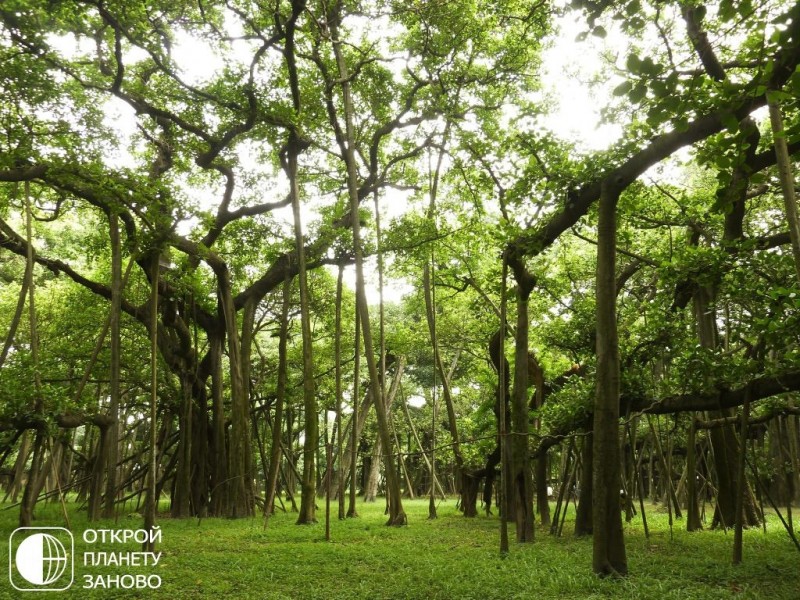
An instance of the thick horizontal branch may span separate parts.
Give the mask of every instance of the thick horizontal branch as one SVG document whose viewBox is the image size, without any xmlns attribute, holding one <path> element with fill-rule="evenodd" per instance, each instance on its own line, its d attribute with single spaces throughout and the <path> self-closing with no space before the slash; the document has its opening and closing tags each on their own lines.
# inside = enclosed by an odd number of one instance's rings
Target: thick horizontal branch
<svg viewBox="0 0 800 600">
<path fill-rule="evenodd" d="M 29 181 L 43 176 L 47 169 L 47 165 L 34 165 L 36 166 L 25 167 L 6 170 L 0 170 L 0 182 L 14 182 Z"/>
<path fill-rule="evenodd" d="M 656 400 L 639 397 L 623 397 L 621 401 L 620 414 L 625 414 L 629 412 L 640 412 L 652 414 L 667 414 L 691 411 L 711 411 L 741 406 L 749 389 L 751 402 L 788 392 L 800 390 L 800 371 L 792 371 L 776 376 L 766 376 L 756 378 L 744 386 L 735 389 L 725 388 L 720 388 L 713 392 L 675 395 Z"/>
<path fill-rule="evenodd" d="M 756 247 L 761 250 L 769 249 L 790 244 L 791 242 L 789 232 L 784 232 L 773 235 L 755 238 L 750 238 L 750 241 L 755 243 Z"/>
</svg>

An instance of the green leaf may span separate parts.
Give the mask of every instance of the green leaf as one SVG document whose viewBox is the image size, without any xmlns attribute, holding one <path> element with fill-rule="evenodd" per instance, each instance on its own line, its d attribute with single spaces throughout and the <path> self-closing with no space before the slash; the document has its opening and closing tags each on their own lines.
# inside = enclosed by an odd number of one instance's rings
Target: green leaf
<svg viewBox="0 0 800 600">
<path fill-rule="evenodd" d="M 626 69 L 633 73 L 639 73 L 641 66 L 641 61 L 636 54 L 631 54 L 627 56 L 626 65 Z"/>
<path fill-rule="evenodd" d="M 722 0 L 719 5 L 718 12 L 720 18 L 724 21 L 729 21 L 736 17 L 737 13 L 736 9 L 732 0 Z"/>
<path fill-rule="evenodd" d="M 703 5 L 699 5 L 695 10 L 695 16 L 698 21 L 702 21 L 705 17 L 707 13 L 707 8 Z"/>
<path fill-rule="evenodd" d="M 641 83 L 639 83 L 632 89 L 628 95 L 631 102 L 634 103 L 639 103 L 646 95 L 647 90 L 646 86 Z"/>
<path fill-rule="evenodd" d="M 728 132 L 735 133 L 739 128 L 739 120 L 732 113 L 728 112 L 723 112 L 720 118 L 724 127 L 725 127 Z"/>
<path fill-rule="evenodd" d="M 631 90 L 633 86 L 631 81 L 626 80 L 614 88 L 612 92 L 613 96 L 622 96 L 628 94 Z"/>
<path fill-rule="evenodd" d="M 595 27 L 594 28 L 591 33 L 596 37 L 603 39 L 607 37 L 607 32 L 605 28 L 599 25 Z"/>
<path fill-rule="evenodd" d="M 634 16 L 641 11 L 641 2 L 638 0 L 633 0 L 626 5 L 625 10 L 626 14 L 630 17 Z"/>
<path fill-rule="evenodd" d="M 643 73 L 649 75 L 655 75 L 659 73 L 662 69 L 649 57 L 645 57 L 645 59 L 641 61 L 640 68 Z"/>
<path fill-rule="evenodd" d="M 795 96 L 800 96 L 800 71 L 796 71 L 791 77 L 788 83 L 792 91 Z"/>
<path fill-rule="evenodd" d="M 745 18 L 749 18 L 753 12 L 753 5 L 751 0 L 740 0 L 737 4 L 737 8 L 740 15 Z"/>
<path fill-rule="evenodd" d="M 768 102 L 779 104 L 785 101 L 791 101 L 795 98 L 792 94 L 782 90 L 768 90 L 766 94 Z"/>
</svg>

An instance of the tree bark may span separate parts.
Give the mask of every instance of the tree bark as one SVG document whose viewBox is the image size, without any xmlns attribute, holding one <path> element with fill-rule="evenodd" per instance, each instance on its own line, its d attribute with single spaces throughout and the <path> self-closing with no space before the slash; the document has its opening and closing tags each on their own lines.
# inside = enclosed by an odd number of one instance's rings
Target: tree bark
<svg viewBox="0 0 800 600">
<path fill-rule="evenodd" d="M 687 482 L 686 490 L 687 498 L 687 522 L 686 520 L 687 531 L 696 531 L 702 529 L 698 500 L 697 487 L 696 448 L 696 428 L 694 420 L 694 415 L 692 414 L 692 421 L 689 428 L 687 439 L 687 456 L 686 460 Z"/>
<path fill-rule="evenodd" d="M 374 441 L 371 454 L 370 466 L 364 491 L 364 502 L 369 503 L 375 502 L 377 497 L 380 474 L 381 459 L 383 458 L 380 435 Z"/>
<path fill-rule="evenodd" d="M 616 308 L 615 270 L 616 264 L 616 208 L 621 188 L 605 182 L 599 200 L 596 293 L 597 375 L 593 431 L 594 442 L 593 449 L 593 571 L 602 576 L 623 576 L 627 574 L 627 561 L 623 533 L 619 494 L 621 477 L 619 439 L 619 413 L 620 371 Z"/>
<path fill-rule="evenodd" d="M 265 519 L 274 512 L 274 505 L 281 458 L 281 438 L 283 419 L 283 411 L 286 393 L 287 373 L 287 348 L 289 313 L 291 285 L 291 280 L 286 278 L 283 285 L 281 315 L 278 349 L 278 366 L 275 410 L 272 422 L 270 460 L 266 482 L 264 512 Z"/>
<path fill-rule="evenodd" d="M 516 542 L 532 542 L 534 537 L 533 487 L 528 440 L 530 426 L 528 388 L 529 381 L 528 366 L 528 298 L 533 286 L 527 277 L 517 276 L 517 324 L 515 354 L 514 386 L 512 401 L 512 471 L 510 475 L 513 487 L 514 514 L 516 521 Z"/>
<path fill-rule="evenodd" d="M 254 516 L 254 500 L 252 459 L 250 443 L 250 415 L 249 396 L 243 379 L 241 349 L 229 271 L 223 264 L 215 269 L 218 287 L 219 304 L 225 324 L 226 336 L 228 343 L 228 356 L 230 380 L 231 414 L 231 427 L 228 446 L 228 477 L 226 486 L 225 512 L 228 517 L 233 518 Z"/>
<path fill-rule="evenodd" d="M 192 384 L 188 373 L 181 377 L 180 386 L 181 398 L 179 419 L 179 436 L 178 447 L 176 451 L 177 463 L 175 475 L 173 500 L 171 508 L 171 515 L 175 518 L 185 518 L 191 516 L 192 508 L 191 483 L 192 475 L 192 434 L 193 422 L 192 407 L 193 403 L 192 394 Z"/>
<path fill-rule="evenodd" d="M 548 457 L 546 453 L 535 459 L 535 483 L 536 505 L 542 527 L 549 527 L 551 523 L 548 488 Z M 529 353 L 529 374 L 535 387 L 532 406 L 538 410 L 544 405 L 544 374 L 538 361 L 532 353 Z M 541 426 L 541 421 L 537 418 L 533 424 L 538 432 Z"/>
</svg>

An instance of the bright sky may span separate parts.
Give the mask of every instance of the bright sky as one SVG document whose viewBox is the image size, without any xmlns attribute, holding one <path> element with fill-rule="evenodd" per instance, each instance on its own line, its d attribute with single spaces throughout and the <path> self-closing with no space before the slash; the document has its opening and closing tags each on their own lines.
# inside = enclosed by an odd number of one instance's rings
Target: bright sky
<svg viewBox="0 0 800 600">
<path fill-rule="evenodd" d="M 610 33 L 604 40 L 590 35 L 579 43 L 575 38 L 586 30 L 586 26 L 577 16 L 567 15 L 556 20 L 556 32 L 552 46 L 543 53 L 542 83 L 546 94 L 556 102 L 555 109 L 544 120 L 545 126 L 560 138 L 574 142 L 583 150 L 594 151 L 607 149 L 622 136 L 622 127 L 617 124 L 601 124 L 600 109 L 611 95 L 611 91 L 621 80 L 610 79 L 592 88 L 589 83 L 597 72 L 601 70 L 603 54 L 611 50 L 616 55 L 623 49 L 624 37 Z"/>
</svg>

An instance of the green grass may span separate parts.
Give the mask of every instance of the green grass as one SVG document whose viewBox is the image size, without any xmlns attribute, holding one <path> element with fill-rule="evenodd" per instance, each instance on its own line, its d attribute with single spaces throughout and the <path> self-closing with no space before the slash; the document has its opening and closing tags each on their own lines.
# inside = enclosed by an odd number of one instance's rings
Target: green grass
<svg viewBox="0 0 800 600">
<path fill-rule="evenodd" d="M 744 532 L 744 563 L 734 568 L 730 563 L 733 532 L 707 531 L 688 534 L 679 520 L 670 534 L 666 516 L 647 504 L 651 538 L 645 539 L 639 518 L 625 526 L 630 576 L 623 580 L 599 579 L 591 573 L 591 539 L 573 539 L 569 517 L 561 539 L 539 530 L 534 544 L 512 546 L 508 557 L 500 558 L 497 517 L 463 518 L 452 500 L 439 505 L 439 520 L 427 521 L 427 501 L 405 501 L 410 526 L 399 528 L 384 527 L 383 501 L 371 505 L 359 504 L 360 518 L 332 522 L 332 542 L 324 541 L 324 522 L 310 526 L 295 526 L 295 515 L 278 513 L 264 530 L 262 519 L 161 520 L 163 557 L 156 567 L 99 568 L 84 566 L 80 557 L 87 546 L 80 535 L 89 526 L 84 512 L 72 511 L 71 520 L 76 542 L 75 583 L 70 591 L 52 595 L 59 598 L 263 598 L 452 599 L 533 598 L 542 599 L 599 598 L 662 599 L 761 598 L 795 600 L 800 598 L 800 556 L 775 516 L 770 519 L 766 535 L 760 529 Z M 158 591 L 82 590 L 85 573 L 157 573 L 164 582 Z M 4 564 L 8 555 L 8 535 L 16 527 L 17 509 L 3 510 L 0 504 L 0 556 Z M 59 505 L 40 505 L 37 526 L 63 526 Z M 94 524 L 95 529 L 139 528 L 140 517 L 123 517 L 116 524 L 109 520 Z M 12 589 L 5 573 L 0 584 L 0 598 L 19 598 L 25 595 Z M 108 544 L 103 550 L 121 549 Z M 139 550 L 134 542 L 127 549 Z"/>
</svg>

